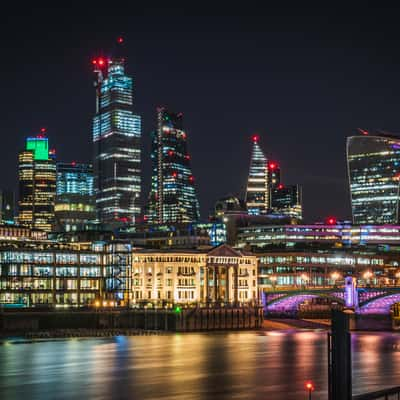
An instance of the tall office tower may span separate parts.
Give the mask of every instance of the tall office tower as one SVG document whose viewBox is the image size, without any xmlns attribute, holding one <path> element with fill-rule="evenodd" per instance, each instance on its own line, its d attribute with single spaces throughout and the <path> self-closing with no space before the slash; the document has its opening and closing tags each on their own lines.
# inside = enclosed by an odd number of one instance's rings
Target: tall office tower
<svg viewBox="0 0 400 400">
<path fill-rule="evenodd" d="M 20 224 L 50 232 L 54 226 L 54 205 L 56 189 L 56 175 L 55 152 L 48 149 L 48 140 L 43 134 L 43 129 L 41 134 L 34 137 L 27 137 L 25 149 L 19 153 L 19 222 Z"/>
<path fill-rule="evenodd" d="M 274 161 L 270 161 L 268 164 L 268 178 L 269 186 L 271 190 L 277 187 L 281 184 L 281 172 L 280 167 L 278 163 Z"/>
<path fill-rule="evenodd" d="M 253 143 L 247 188 L 246 195 L 246 201 L 245 199 L 248 214 L 253 215 L 257 215 L 266 213 L 269 207 L 269 187 L 268 172 L 267 159 L 262 150 L 259 144 L 259 135 L 253 135 L 252 139 Z"/>
<path fill-rule="evenodd" d="M 151 188 L 148 207 L 146 215 L 148 222 L 153 224 L 193 222 L 198 220 L 200 216 L 199 209 L 199 203 L 196 194 L 187 146 L 187 135 L 183 128 L 183 113 L 173 113 L 164 108 L 157 108 L 157 129 L 152 134 L 152 148 L 151 152 L 152 168 L 152 173 Z"/>
<path fill-rule="evenodd" d="M 400 137 L 388 134 L 371 134 L 362 130 L 363 136 L 355 136 L 347 138 L 347 159 L 353 222 L 355 224 L 399 224 L 399 214 L 400 150 Z"/>
<path fill-rule="evenodd" d="M 301 220 L 302 218 L 302 198 L 301 189 L 300 185 L 291 185 L 285 186 L 282 184 L 277 184 L 279 185 L 271 190 L 271 207 L 273 212 L 288 216 L 296 219 Z"/>
<path fill-rule="evenodd" d="M 15 196 L 13 191 L 4 190 L 0 190 L 0 222 L 3 223 L 12 224 L 16 221 L 14 221 L 15 215 Z"/>
<path fill-rule="evenodd" d="M 140 202 L 141 186 L 141 150 L 140 146 L 141 128 L 141 117 L 132 113 L 133 101 L 133 79 L 125 74 L 125 62 L 123 58 L 100 58 L 93 60 L 94 70 L 96 74 L 96 114 L 93 120 L 94 163 L 94 181 L 97 217 L 104 226 L 111 229 L 126 224 L 135 223 L 141 212 Z"/>
<path fill-rule="evenodd" d="M 56 226 L 57 230 L 68 231 L 75 231 L 88 230 L 93 224 L 96 218 L 94 190 L 93 183 L 93 168 L 91 164 L 57 162 L 57 180 L 56 191 L 55 210 Z"/>
</svg>

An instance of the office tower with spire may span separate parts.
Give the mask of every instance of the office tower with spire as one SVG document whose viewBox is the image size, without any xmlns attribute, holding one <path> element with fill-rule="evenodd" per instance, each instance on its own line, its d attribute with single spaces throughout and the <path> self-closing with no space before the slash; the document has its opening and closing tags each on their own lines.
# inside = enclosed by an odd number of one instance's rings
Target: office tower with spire
<svg viewBox="0 0 400 400">
<path fill-rule="evenodd" d="M 141 213 L 140 201 L 141 189 L 141 149 L 140 145 L 141 131 L 141 118 L 133 113 L 133 79 L 125 74 L 125 60 L 121 58 L 107 58 L 99 57 L 92 61 L 96 78 L 96 113 L 93 120 L 94 166 L 94 184 L 96 199 L 96 211 L 98 220 L 107 228 L 113 229 L 122 225 L 135 223 Z"/>
<path fill-rule="evenodd" d="M 43 129 L 40 134 L 35 137 L 27 137 L 25 149 L 19 153 L 19 223 L 26 226 L 43 230 L 48 232 L 52 230 L 54 226 L 54 207 L 56 191 L 56 174 L 55 151 L 49 150 L 48 143 L 48 138 L 44 136 L 45 130 Z"/>
<path fill-rule="evenodd" d="M 151 151 L 152 173 L 151 188 L 146 216 L 147 221 L 152 224 L 181 223 L 187 223 L 197 221 L 200 217 L 198 200 L 196 194 L 187 143 L 187 134 L 183 127 L 183 114 L 171 112 L 161 106 L 157 111 L 157 128 L 152 134 L 152 147 Z"/>
<path fill-rule="evenodd" d="M 250 166 L 245 201 L 247 209 L 249 215 L 258 215 L 266 213 L 269 208 L 270 195 L 269 194 L 269 179 L 268 161 L 259 144 L 260 139 L 258 135 L 253 135 L 252 139 L 253 145 L 250 163 Z"/>
</svg>

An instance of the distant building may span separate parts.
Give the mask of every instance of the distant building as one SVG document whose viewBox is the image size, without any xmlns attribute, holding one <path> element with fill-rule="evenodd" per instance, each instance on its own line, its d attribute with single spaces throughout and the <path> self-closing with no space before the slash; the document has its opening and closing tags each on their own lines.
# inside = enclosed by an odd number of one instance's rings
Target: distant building
<svg viewBox="0 0 400 400">
<path fill-rule="evenodd" d="M 364 131 L 365 135 L 349 137 L 347 141 L 347 159 L 353 222 L 355 224 L 399 224 L 399 204 L 400 196 L 399 192 L 400 172 L 400 137 L 383 134 L 369 134 Z"/>
<path fill-rule="evenodd" d="M 125 60 L 121 58 L 106 59 L 101 57 L 93 60 L 93 64 L 96 75 L 96 114 L 93 120 L 94 171 L 97 217 L 105 227 L 112 228 L 136 222 L 141 212 L 140 202 L 141 188 L 141 117 L 132 113 L 133 100 L 133 79 L 125 74 Z"/>
<path fill-rule="evenodd" d="M 61 162 L 57 162 L 57 178 L 55 208 L 55 213 L 57 229 L 64 231 L 73 231 L 86 230 L 90 228 L 96 218 L 94 189 L 93 184 L 93 168 L 91 164 L 85 164 L 73 162 L 69 163 Z"/>
<path fill-rule="evenodd" d="M 13 224 L 15 221 L 15 196 L 13 191 L 1 190 L 0 191 L 0 219 L 1 223 Z"/>
<path fill-rule="evenodd" d="M 158 108 L 157 113 L 157 129 L 152 135 L 152 148 L 151 152 L 152 168 L 151 188 L 146 215 L 147 221 L 152 224 L 164 224 L 185 223 L 198 221 L 200 217 L 199 206 L 195 188 L 195 179 L 192 173 L 187 141 L 187 134 L 183 127 L 183 114 L 170 112 L 164 108 Z"/>
<path fill-rule="evenodd" d="M 281 170 L 279 164 L 275 161 L 269 161 L 268 164 L 268 181 L 270 189 L 271 190 L 272 190 L 278 187 L 281 183 Z"/>
<path fill-rule="evenodd" d="M 218 200 L 215 204 L 213 217 L 217 219 L 222 220 L 225 215 L 237 214 L 241 214 L 245 213 L 245 207 L 240 200 L 236 197 L 231 195 L 231 196 L 224 197 Z"/>
<path fill-rule="evenodd" d="M 48 144 L 48 138 L 41 134 L 35 137 L 27 137 L 25 149 L 19 153 L 19 215 L 18 219 L 20 224 L 32 228 L 40 229 L 48 232 L 53 229 L 55 221 L 54 207 L 56 190 L 56 166 L 54 158 L 54 151 L 49 151 Z"/>
<path fill-rule="evenodd" d="M 302 202 L 301 187 L 298 185 L 292 185 L 284 186 L 283 184 L 279 184 L 277 187 L 271 190 L 271 207 L 273 212 L 294 218 L 300 220 L 302 219 Z"/>
<path fill-rule="evenodd" d="M 253 143 L 247 187 L 246 192 L 246 199 L 245 199 L 247 210 L 250 215 L 258 215 L 266 213 L 269 207 L 269 191 L 268 170 L 267 159 L 262 150 L 259 144 L 259 136 L 255 134 L 252 138 Z"/>
</svg>

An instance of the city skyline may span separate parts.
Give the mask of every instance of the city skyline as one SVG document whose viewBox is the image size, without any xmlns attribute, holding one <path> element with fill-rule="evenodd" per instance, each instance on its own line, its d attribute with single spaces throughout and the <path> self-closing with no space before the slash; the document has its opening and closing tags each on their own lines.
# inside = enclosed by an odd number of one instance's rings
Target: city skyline
<svg viewBox="0 0 400 400">
<path fill-rule="evenodd" d="M 183 111 L 189 131 L 193 156 L 193 172 L 196 177 L 203 219 L 207 216 L 216 199 L 231 193 L 244 195 L 251 135 L 257 132 L 265 145 L 265 151 L 283 167 L 285 182 L 297 182 L 303 186 L 304 212 L 307 221 L 323 219 L 327 215 L 335 215 L 339 218 L 350 219 L 350 198 L 346 179 L 345 140 L 358 127 L 399 130 L 396 115 L 397 100 L 396 62 L 388 66 L 388 58 L 393 56 L 397 36 L 389 43 L 384 43 L 381 34 L 370 41 L 371 33 L 366 28 L 380 16 L 388 17 L 389 12 L 380 10 L 375 15 L 368 9 L 363 15 L 363 20 L 353 27 L 348 25 L 349 17 L 341 16 L 334 26 L 323 24 L 331 19 L 325 11 L 316 8 L 310 16 L 297 9 L 285 20 L 281 8 L 273 8 L 267 24 L 259 25 L 256 16 L 226 17 L 216 20 L 211 17 L 189 17 L 181 21 L 182 28 L 168 28 L 160 15 L 152 16 L 158 23 L 156 32 L 151 33 L 147 27 L 149 18 L 144 11 L 134 18 L 136 24 L 128 25 L 125 18 L 112 23 L 100 34 L 90 22 L 84 29 L 80 23 L 85 13 L 70 22 L 77 29 L 64 31 L 62 22 L 58 29 L 51 20 L 52 35 L 42 41 L 42 27 L 35 22 L 36 36 L 25 35 L 33 28 L 30 22 L 21 27 L 22 20 L 9 19 L 18 35 L 4 44 L 13 62 L 0 66 L 9 79 L 5 86 L 6 133 L 10 151 L 0 163 L 1 167 L 16 165 L 16 153 L 21 147 L 23 138 L 42 126 L 46 127 L 61 159 L 87 162 L 91 160 L 90 121 L 93 110 L 93 91 L 88 64 L 96 52 L 121 34 L 124 38 L 130 74 L 135 77 L 137 113 L 143 116 L 143 153 L 144 159 L 143 194 L 148 193 L 150 178 L 150 132 L 153 126 L 155 106 L 162 105 Z M 16 170 L 0 180 L 0 187 L 16 187 Z M 31 71 L 35 79 L 26 81 L 21 65 Z M 160 48 L 162 63 L 158 63 L 150 50 Z M 365 60 L 379 54 L 381 62 L 366 65 Z M 392 33 L 391 25 L 380 26 L 383 33 Z M 359 44 L 357 50 L 352 50 L 352 40 Z M 39 102 L 33 95 L 39 91 L 42 95 Z M 181 29 L 186 32 L 185 39 L 180 38 Z M 297 21 L 295 15 L 302 15 L 302 21 Z M 50 15 L 48 10 L 39 20 Z M 340 8 L 329 11 L 339 14 Z M 98 16 L 98 22 L 106 18 Z M 382 96 L 386 104 L 382 108 Z M 73 146 L 79 140 L 81 146 Z M 175 41 L 178 46 L 169 46 Z"/>
</svg>

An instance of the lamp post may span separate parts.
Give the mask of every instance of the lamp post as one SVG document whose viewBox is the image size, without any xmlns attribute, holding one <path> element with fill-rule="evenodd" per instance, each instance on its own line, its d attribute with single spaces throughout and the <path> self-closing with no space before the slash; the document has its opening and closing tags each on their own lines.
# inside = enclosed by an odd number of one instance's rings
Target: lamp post
<svg viewBox="0 0 400 400">
<path fill-rule="evenodd" d="M 315 388 L 313 383 L 311 381 L 307 381 L 309 382 L 306 382 L 305 386 L 307 391 L 308 391 L 308 399 L 311 400 L 312 396 L 312 392 L 313 392 Z"/>
</svg>

